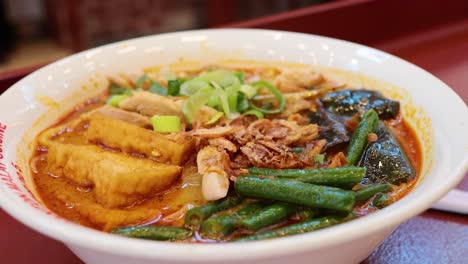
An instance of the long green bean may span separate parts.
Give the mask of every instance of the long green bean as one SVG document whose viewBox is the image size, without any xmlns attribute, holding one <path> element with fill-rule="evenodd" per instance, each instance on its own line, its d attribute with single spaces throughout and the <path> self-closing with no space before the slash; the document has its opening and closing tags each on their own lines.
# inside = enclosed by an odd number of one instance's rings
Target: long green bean
<svg viewBox="0 0 468 264">
<path fill-rule="evenodd" d="M 222 213 L 218 215 L 211 217 L 204 221 L 201 226 L 201 232 L 203 236 L 208 238 L 215 239 L 225 236 L 231 233 L 238 227 L 241 225 L 241 221 L 246 217 L 259 211 L 262 207 L 261 203 L 255 202 L 246 205 L 240 209 L 236 212 L 230 213 Z"/>
<path fill-rule="evenodd" d="M 163 226 L 142 226 L 138 227 L 127 227 L 115 229 L 110 233 L 126 236 L 129 237 L 164 241 L 168 240 L 172 241 L 179 240 L 183 240 L 188 238 L 192 236 L 192 231 L 184 228 L 173 227 Z"/>
<path fill-rule="evenodd" d="M 230 196 L 220 201 L 214 202 L 198 207 L 193 208 L 187 211 L 185 218 L 185 225 L 189 227 L 200 226 L 201 222 L 215 213 L 234 207 L 241 203 L 243 199 L 239 197 L 235 196 Z"/>
<path fill-rule="evenodd" d="M 373 133 L 377 130 L 378 126 L 379 119 L 378 115 L 376 111 L 371 109 L 364 114 L 355 131 L 354 132 L 347 150 L 346 156 L 349 165 L 355 165 L 359 160 L 366 146 L 368 139 L 368 134 Z"/>
<path fill-rule="evenodd" d="M 388 192 L 391 190 L 391 186 L 388 184 L 371 184 L 373 185 L 368 185 L 356 191 L 355 192 L 355 196 L 356 202 L 360 202 L 365 201 L 369 199 L 376 194 L 381 192 L 384 193 Z"/>
<path fill-rule="evenodd" d="M 339 216 L 329 216 L 327 217 L 317 218 L 300 223 L 287 226 L 269 231 L 264 232 L 249 236 L 237 240 L 235 241 L 241 242 L 257 240 L 268 239 L 290 235 L 299 234 L 316 230 L 335 225 L 347 220 L 347 217 Z"/>
<path fill-rule="evenodd" d="M 371 205 L 377 208 L 381 209 L 387 206 L 392 203 L 392 198 L 388 195 L 384 193 L 377 193 L 371 203 Z"/>
<path fill-rule="evenodd" d="M 278 203 L 279 204 L 274 204 L 266 207 L 261 210 L 257 213 L 247 216 L 241 221 L 241 225 L 246 228 L 250 230 L 258 230 L 264 227 L 274 224 L 278 223 L 286 219 L 295 212 L 296 207 L 290 204 Z"/>
<path fill-rule="evenodd" d="M 310 184 L 301 182 L 282 179 L 271 179 L 247 176 L 245 177 L 238 178 L 235 183 L 235 189 L 238 194 L 249 197 L 269 199 L 297 204 L 306 206 L 331 209 L 348 212 L 351 211 L 355 201 L 354 193 L 351 191 L 347 191 L 337 188 Z"/>
<path fill-rule="evenodd" d="M 248 168 L 249 173 L 255 175 L 275 176 L 283 178 L 289 178 L 308 183 L 350 189 L 361 181 L 365 175 L 366 169 L 362 167 L 350 166 L 337 168 L 306 169 L 283 169 L 283 170 L 259 168 Z"/>
</svg>

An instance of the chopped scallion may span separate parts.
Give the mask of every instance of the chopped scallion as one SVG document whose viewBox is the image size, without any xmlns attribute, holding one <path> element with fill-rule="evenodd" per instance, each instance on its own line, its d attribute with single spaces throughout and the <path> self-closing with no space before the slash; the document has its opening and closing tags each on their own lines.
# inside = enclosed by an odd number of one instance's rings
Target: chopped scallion
<svg viewBox="0 0 468 264">
<path fill-rule="evenodd" d="M 257 81 L 251 84 L 253 86 L 259 89 L 261 88 L 265 88 L 269 90 L 275 97 L 278 102 L 278 108 L 271 110 L 266 110 L 262 108 L 255 106 L 252 102 L 251 107 L 254 109 L 266 114 L 274 114 L 279 113 L 283 111 L 285 107 L 286 101 L 282 93 L 274 86 L 268 82 L 264 81 Z"/>
<path fill-rule="evenodd" d="M 242 114 L 245 115 L 253 115 L 257 117 L 258 119 L 262 119 L 264 118 L 264 114 L 261 112 L 257 110 L 252 109 L 252 110 L 247 111 Z"/>
<path fill-rule="evenodd" d="M 247 98 L 250 99 L 254 97 L 257 93 L 257 88 L 253 86 L 246 84 L 242 85 L 241 84 L 240 91 L 243 92 L 245 95 L 246 93 Z"/>
<path fill-rule="evenodd" d="M 224 117 L 224 113 L 222 112 L 217 112 L 207 123 L 206 121 L 206 125 L 210 125 L 216 123 L 223 115 Z"/>
<path fill-rule="evenodd" d="M 157 94 L 162 96 L 166 96 L 168 94 L 168 90 L 162 86 L 162 85 L 157 82 L 153 82 L 150 86 L 149 88 L 149 92 Z"/>
<path fill-rule="evenodd" d="M 181 130 L 181 122 L 179 117 L 177 116 L 153 116 L 151 119 L 154 131 L 162 133 L 169 133 L 180 132 Z"/>
<path fill-rule="evenodd" d="M 120 102 L 121 102 L 127 98 L 128 98 L 128 95 L 113 95 L 108 99 L 107 104 L 108 104 L 115 107 L 119 107 Z"/>
</svg>

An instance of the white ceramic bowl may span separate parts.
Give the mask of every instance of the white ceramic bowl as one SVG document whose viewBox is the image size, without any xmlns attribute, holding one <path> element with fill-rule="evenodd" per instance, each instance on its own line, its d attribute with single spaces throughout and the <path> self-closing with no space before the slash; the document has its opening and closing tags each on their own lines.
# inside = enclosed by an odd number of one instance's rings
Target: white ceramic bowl
<svg viewBox="0 0 468 264">
<path fill-rule="evenodd" d="M 386 53 L 367 47 L 339 40 L 310 35 L 276 31 L 229 29 L 180 32 L 146 37 L 116 43 L 82 52 L 49 65 L 33 73 L 14 85 L 0 97 L 0 203 L 2 208 L 18 220 L 41 233 L 63 242 L 86 263 L 241 263 L 356 263 L 367 257 L 398 224 L 423 211 L 445 194 L 459 182 L 467 169 L 468 161 L 468 113 L 466 105 L 449 87 L 427 72 L 409 63 Z M 416 188 L 404 198 L 388 207 L 368 216 L 334 227 L 306 234 L 258 242 L 215 244 L 180 244 L 124 238 L 82 227 L 57 217 L 37 202 L 24 186 L 23 182 L 30 186 L 31 180 L 26 166 L 31 147 L 28 141 L 33 135 L 22 137 L 26 130 L 34 132 L 31 128 L 38 118 L 51 108 L 61 109 L 50 100 L 60 101 L 74 93 L 78 96 L 88 91 L 79 86 L 95 72 L 108 73 L 133 71 L 148 66 L 173 62 L 182 56 L 189 59 L 206 60 L 218 57 L 236 57 L 267 61 L 287 61 L 321 65 L 364 73 L 369 76 L 390 82 L 404 89 L 422 111 L 413 113 L 412 122 L 427 122 L 429 134 L 423 136 L 423 145 L 426 157 L 435 162 L 425 164 L 425 175 Z M 47 122 L 52 122 L 53 114 Z"/>
</svg>

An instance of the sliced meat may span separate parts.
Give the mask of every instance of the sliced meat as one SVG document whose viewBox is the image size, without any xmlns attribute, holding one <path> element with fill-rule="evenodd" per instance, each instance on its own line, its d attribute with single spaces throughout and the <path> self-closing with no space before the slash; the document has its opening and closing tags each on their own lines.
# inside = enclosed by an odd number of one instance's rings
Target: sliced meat
<svg viewBox="0 0 468 264">
<path fill-rule="evenodd" d="M 94 115 L 89 122 L 89 126 L 85 134 L 85 136 L 89 142 L 97 143 L 101 143 L 111 148 L 119 149 L 125 152 L 143 154 L 152 159 L 159 162 L 177 165 L 182 165 L 187 159 L 194 148 L 194 142 L 189 136 L 181 136 L 177 141 L 171 140 L 166 136 L 137 126 L 123 121 L 105 117 L 101 115 Z"/>
<path fill-rule="evenodd" d="M 54 175 L 66 177 L 70 179 L 81 186 L 93 186 L 93 191 L 97 201 L 106 207 L 120 207 L 130 205 L 145 196 L 150 194 L 157 193 L 165 189 L 178 178 L 182 168 L 177 166 L 158 163 L 145 159 L 136 158 L 119 153 L 108 152 L 96 146 L 88 145 L 76 145 L 55 143 L 50 146 L 47 157 L 47 166 L 46 171 Z"/>
<path fill-rule="evenodd" d="M 229 176 L 228 172 L 230 168 L 230 162 L 228 154 L 223 150 L 221 150 L 213 146 L 207 146 L 199 151 L 197 155 L 197 161 L 198 171 L 202 176 L 202 194 L 206 200 L 217 200 L 226 196 L 229 188 Z"/>
<path fill-rule="evenodd" d="M 183 120 L 184 117 L 181 106 L 178 102 L 168 97 L 158 95 L 153 93 L 147 92 L 135 92 L 129 97 L 122 101 L 119 105 L 119 107 L 125 110 L 139 113 L 143 115 L 151 117 L 155 115 L 174 115 L 179 117 Z"/>
<path fill-rule="evenodd" d="M 240 148 L 241 152 L 246 155 L 249 160 L 253 165 L 257 167 L 282 169 L 285 168 L 295 168 L 302 167 L 304 164 L 296 153 L 292 152 L 290 148 L 287 147 L 280 143 L 272 141 L 259 140 L 257 141 L 248 143 L 244 146 Z"/>
<path fill-rule="evenodd" d="M 97 109 L 93 111 L 88 115 L 91 116 L 96 113 L 97 113 L 110 118 L 116 119 L 130 123 L 136 125 L 140 127 L 151 127 L 151 122 L 149 117 L 133 112 L 126 111 L 118 108 L 107 105 L 104 105 L 104 106 Z"/>
</svg>

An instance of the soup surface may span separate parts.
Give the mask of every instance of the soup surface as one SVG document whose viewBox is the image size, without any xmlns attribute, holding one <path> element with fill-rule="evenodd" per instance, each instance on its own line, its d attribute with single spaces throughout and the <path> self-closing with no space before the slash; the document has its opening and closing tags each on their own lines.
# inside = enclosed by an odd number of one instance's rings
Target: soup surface
<svg viewBox="0 0 468 264">
<path fill-rule="evenodd" d="M 400 113 L 400 103 L 385 97 L 371 87 L 350 87 L 310 68 L 291 69 L 271 66 L 226 68 L 211 65 L 197 69 L 178 71 L 156 70 L 135 78 L 121 75 L 109 77 L 109 87 L 104 93 L 78 105 L 54 125 L 37 136 L 37 149 L 30 162 L 31 171 L 39 194 L 49 209 L 69 220 L 96 229 L 137 238 L 186 242 L 218 242 L 266 239 L 312 231 L 364 216 L 399 200 L 413 187 L 421 170 L 422 156 L 417 136 Z"/>
</svg>

